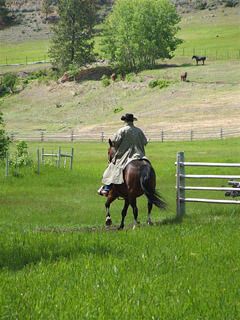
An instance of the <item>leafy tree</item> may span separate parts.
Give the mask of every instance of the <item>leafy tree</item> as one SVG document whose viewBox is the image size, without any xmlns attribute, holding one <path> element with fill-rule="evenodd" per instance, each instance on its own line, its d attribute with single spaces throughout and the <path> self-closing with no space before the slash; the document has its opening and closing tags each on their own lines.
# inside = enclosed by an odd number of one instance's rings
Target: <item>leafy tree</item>
<svg viewBox="0 0 240 320">
<path fill-rule="evenodd" d="M 114 64 L 124 71 L 134 71 L 145 68 L 152 68 L 155 64 L 156 59 L 171 58 L 174 51 L 181 40 L 175 36 L 179 29 L 177 25 L 180 21 L 180 18 L 176 11 L 176 7 L 167 0 L 117 0 L 113 8 L 112 12 L 108 17 L 104 25 L 103 36 L 103 50 L 107 58 Z"/>
<path fill-rule="evenodd" d="M 4 128 L 5 126 L 3 118 L 3 115 L 0 111 L 0 160 L 4 159 L 6 156 L 8 149 L 9 149 L 10 139 L 7 135 Z"/>
<path fill-rule="evenodd" d="M 45 13 L 45 18 L 46 20 L 48 16 L 51 12 L 51 10 L 52 0 L 42 0 L 41 6 L 41 10 L 44 15 Z"/>
<path fill-rule="evenodd" d="M 95 22 L 96 14 L 95 0 L 59 0 L 58 9 L 59 17 L 59 21 L 53 28 L 54 33 L 49 53 L 54 65 L 63 70 L 67 70 L 69 65 L 81 66 L 92 61 L 93 57 L 92 51 L 93 47 L 92 35 L 93 33 L 93 27 Z"/>
</svg>

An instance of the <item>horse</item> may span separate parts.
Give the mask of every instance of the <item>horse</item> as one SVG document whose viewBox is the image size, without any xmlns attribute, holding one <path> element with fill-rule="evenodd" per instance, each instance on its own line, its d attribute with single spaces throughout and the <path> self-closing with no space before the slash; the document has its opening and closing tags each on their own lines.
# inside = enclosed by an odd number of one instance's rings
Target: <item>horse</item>
<svg viewBox="0 0 240 320">
<path fill-rule="evenodd" d="M 187 72 L 186 72 L 182 74 L 181 75 L 181 81 L 186 81 L 187 77 Z"/>
<path fill-rule="evenodd" d="M 196 64 L 198 65 L 198 62 L 201 61 L 202 61 L 203 66 L 206 59 L 206 56 L 194 56 L 196 55 L 192 56 L 193 57 L 191 58 L 196 60 Z"/>
<path fill-rule="evenodd" d="M 134 223 L 133 228 L 135 228 L 138 223 L 138 212 L 137 203 L 136 199 L 144 194 L 147 198 L 148 204 L 148 215 L 147 224 L 152 225 L 151 217 L 151 213 L 153 205 L 161 209 L 166 209 L 166 204 L 165 202 L 156 191 L 156 175 L 154 170 L 149 161 L 143 159 L 141 160 L 134 160 L 129 163 L 123 171 L 124 184 L 113 184 L 111 190 L 110 190 L 105 204 L 106 212 L 106 226 L 110 226 L 112 222 L 110 214 L 110 206 L 112 202 L 118 198 L 124 198 L 124 205 L 121 213 L 122 217 L 120 225 L 118 229 L 120 230 L 124 228 L 124 222 L 127 212 L 129 205 L 132 207 L 134 219 Z M 109 139 L 108 159 L 110 163 L 111 162 L 116 152 L 111 140 Z"/>
</svg>

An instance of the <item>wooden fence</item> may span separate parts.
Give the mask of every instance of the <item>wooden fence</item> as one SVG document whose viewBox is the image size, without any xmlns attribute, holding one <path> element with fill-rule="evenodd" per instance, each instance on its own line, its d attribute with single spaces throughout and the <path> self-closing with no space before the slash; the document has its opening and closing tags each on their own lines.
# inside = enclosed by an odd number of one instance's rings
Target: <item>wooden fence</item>
<svg viewBox="0 0 240 320">
<path fill-rule="evenodd" d="M 224 128 L 214 129 L 208 128 L 200 130 L 191 130 L 179 131 L 161 130 L 152 132 L 150 131 L 144 131 L 150 142 L 151 141 L 158 141 L 162 142 L 169 141 L 189 141 L 200 140 L 221 139 L 233 137 L 240 137 L 240 127 L 234 128 Z M 113 132 L 109 132 L 89 133 L 82 133 L 78 134 L 73 131 L 65 133 L 54 133 L 42 131 L 37 132 L 25 132 L 20 133 L 12 132 L 7 132 L 12 141 L 38 141 L 42 142 L 55 141 L 53 142 L 62 141 L 68 141 L 72 142 L 77 141 L 97 141 L 104 142 L 113 136 Z"/>
<path fill-rule="evenodd" d="M 240 191 L 240 188 L 232 187 L 215 187 L 193 186 L 186 186 L 186 179 L 240 179 L 240 175 L 221 175 L 199 174 L 185 174 L 185 167 L 225 167 L 232 168 L 236 167 L 240 168 L 240 163 L 218 163 L 196 162 L 185 162 L 184 156 L 184 152 L 179 152 L 177 155 L 177 161 L 175 162 L 176 168 L 176 209 L 176 213 L 178 218 L 182 218 L 185 213 L 185 203 L 190 202 L 208 203 L 227 204 L 240 204 L 240 200 L 232 200 L 197 198 L 189 198 L 185 196 L 185 191 L 189 190 L 200 191 L 231 191 Z"/>
</svg>

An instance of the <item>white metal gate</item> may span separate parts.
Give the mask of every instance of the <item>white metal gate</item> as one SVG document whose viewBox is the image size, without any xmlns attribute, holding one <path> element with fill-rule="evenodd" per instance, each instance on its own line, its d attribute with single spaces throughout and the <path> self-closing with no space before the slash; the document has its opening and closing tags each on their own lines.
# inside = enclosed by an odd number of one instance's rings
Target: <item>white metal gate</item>
<svg viewBox="0 0 240 320">
<path fill-rule="evenodd" d="M 177 193 L 176 197 L 177 217 L 181 218 L 185 213 L 185 203 L 188 202 L 214 203 L 223 204 L 240 204 L 240 200 L 222 200 L 214 199 L 192 198 L 185 198 L 185 190 L 193 190 L 197 191 L 201 190 L 210 191 L 240 191 L 240 188 L 226 187 L 215 187 L 193 186 L 186 186 L 186 179 L 240 179 L 240 175 L 219 175 L 197 174 L 185 174 L 185 167 L 240 167 L 240 163 L 218 163 L 196 162 L 185 162 L 184 156 L 184 152 L 177 152 L 177 161 L 175 162 L 176 168 L 176 185 Z"/>
</svg>

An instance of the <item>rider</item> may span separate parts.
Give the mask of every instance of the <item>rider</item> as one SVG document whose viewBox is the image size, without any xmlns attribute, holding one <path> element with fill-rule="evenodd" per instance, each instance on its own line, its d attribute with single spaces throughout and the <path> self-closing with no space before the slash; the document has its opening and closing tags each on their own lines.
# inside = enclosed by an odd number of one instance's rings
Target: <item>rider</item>
<svg viewBox="0 0 240 320">
<path fill-rule="evenodd" d="M 133 160 L 140 159 L 147 159 L 145 156 L 145 150 L 144 148 L 147 143 L 147 139 L 143 132 L 140 128 L 135 127 L 133 122 L 137 120 L 133 114 L 127 113 L 121 117 L 121 120 L 125 122 L 125 126 L 119 129 L 115 135 L 112 141 L 112 146 L 116 149 L 116 153 L 114 157 L 104 172 L 102 182 L 105 184 L 97 191 L 101 195 L 107 196 L 111 188 L 111 184 L 120 184 L 124 183 L 123 176 L 123 171 L 127 164 Z"/>
</svg>

